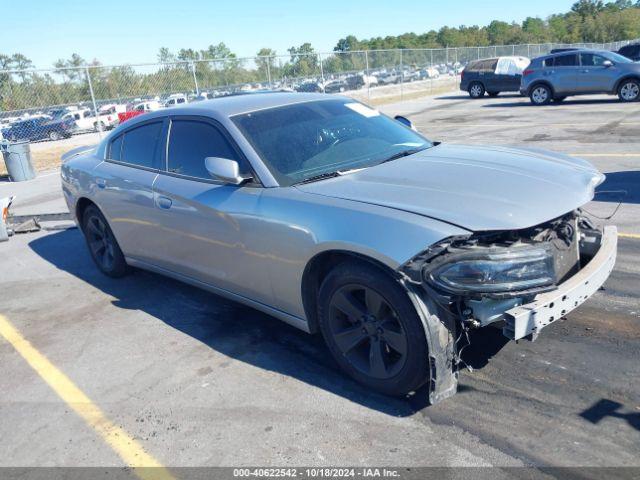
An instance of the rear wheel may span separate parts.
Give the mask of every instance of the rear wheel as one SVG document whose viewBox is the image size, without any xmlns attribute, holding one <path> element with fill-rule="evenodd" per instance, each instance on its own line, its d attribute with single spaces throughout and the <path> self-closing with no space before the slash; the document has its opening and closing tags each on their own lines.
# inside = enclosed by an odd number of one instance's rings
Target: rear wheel
<svg viewBox="0 0 640 480">
<path fill-rule="evenodd" d="M 637 101 L 640 97 L 640 82 L 634 79 L 630 79 L 622 82 L 618 90 L 618 95 L 621 101 L 626 102 L 630 102 Z"/>
<path fill-rule="evenodd" d="M 50 133 L 49 131 L 48 138 L 52 141 L 56 141 L 60 139 L 61 137 L 61 135 L 56 131 L 51 131 Z"/>
<path fill-rule="evenodd" d="M 84 235 L 92 257 L 99 269 L 105 274 L 111 277 L 120 277 L 124 275 L 129 271 L 123 254 L 106 220 L 97 207 L 90 205 L 85 210 L 82 223 Z"/>
<path fill-rule="evenodd" d="M 485 93 L 485 89 L 483 85 L 479 82 L 473 82 L 469 87 L 468 92 L 471 98 L 477 99 L 482 97 Z"/>
<path fill-rule="evenodd" d="M 423 325 L 412 303 L 399 283 L 375 267 L 355 262 L 347 262 L 337 266 L 324 280 L 319 293 L 319 310 L 320 328 L 330 351 L 339 365 L 348 375 L 369 388 L 388 395 L 402 395 L 417 389 L 428 380 L 428 349 Z"/>
<path fill-rule="evenodd" d="M 498 91 L 489 91 L 491 92 L 487 92 L 490 97 L 496 97 L 501 93 Z"/>
<path fill-rule="evenodd" d="M 551 89 L 547 86 L 542 84 L 534 86 L 530 94 L 530 99 L 533 104 L 538 106 L 542 105 L 546 105 L 550 103 L 552 98 L 552 94 Z"/>
</svg>

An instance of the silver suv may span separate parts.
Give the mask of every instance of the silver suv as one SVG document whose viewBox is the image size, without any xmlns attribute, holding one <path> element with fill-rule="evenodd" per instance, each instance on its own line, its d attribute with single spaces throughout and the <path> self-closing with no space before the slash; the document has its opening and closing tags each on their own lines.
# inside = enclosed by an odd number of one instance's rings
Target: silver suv
<svg viewBox="0 0 640 480">
<path fill-rule="evenodd" d="M 598 50 L 578 50 L 580 51 L 565 52 L 533 59 L 530 65 L 523 73 L 520 90 L 523 95 L 529 96 L 534 105 L 548 105 L 551 101 L 562 102 L 567 96 L 603 93 L 618 95 L 621 101 L 628 102 L 640 100 L 640 64 L 613 52 Z"/>
</svg>

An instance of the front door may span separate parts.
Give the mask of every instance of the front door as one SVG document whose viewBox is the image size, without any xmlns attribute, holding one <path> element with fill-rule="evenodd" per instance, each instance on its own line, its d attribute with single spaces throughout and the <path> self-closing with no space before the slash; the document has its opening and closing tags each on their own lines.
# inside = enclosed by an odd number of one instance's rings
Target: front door
<svg viewBox="0 0 640 480">
<path fill-rule="evenodd" d="M 602 56 L 592 53 L 580 53 L 580 60 L 581 64 L 578 77 L 577 86 L 577 90 L 583 93 L 594 92 L 611 92 L 619 75 L 619 71 L 615 65 L 607 67 L 602 64 L 608 59 Z"/>
<path fill-rule="evenodd" d="M 154 184 L 154 198 L 156 210 L 154 223 L 160 224 L 159 235 L 163 238 L 158 266 L 185 276 L 268 304 L 273 302 L 266 268 L 260 267 L 263 261 L 260 256 L 251 246 L 256 239 L 252 237 L 252 227 L 258 219 L 256 214 L 262 190 L 257 184 L 234 185 L 226 184 L 211 178 L 205 167 L 205 157 L 219 157 L 236 160 L 248 171 L 240 153 L 220 126 L 208 119 L 197 117 L 174 117 L 171 121 L 167 152 L 167 165 Z"/>
</svg>

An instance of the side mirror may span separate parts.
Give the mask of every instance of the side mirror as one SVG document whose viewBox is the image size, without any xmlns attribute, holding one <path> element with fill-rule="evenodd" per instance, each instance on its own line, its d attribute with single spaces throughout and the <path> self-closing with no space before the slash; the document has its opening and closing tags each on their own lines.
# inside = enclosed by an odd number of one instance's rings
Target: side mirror
<svg viewBox="0 0 640 480">
<path fill-rule="evenodd" d="M 606 68 L 610 68 L 611 67 L 614 65 L 612 61 L 608 60 L 605 60 L 602 65 Z"/>
<path fill-rule="evenodd" d="M 239 172 L 239 165 L 237 161 L 229 159 L 217 157 L 205 157 L 205 167 L 211 176 L 224 182 L 235 185 L 240 185 L 252 178 L 249 176 L 242 176 Z"/>
<path fill-rule="evenodd" d="M 412 123 L 409 119 L 403 116 L 398 115 L 394 117 L 395 120 L 410 128 L 415 131 L 416 129 Z"/>
</svg>

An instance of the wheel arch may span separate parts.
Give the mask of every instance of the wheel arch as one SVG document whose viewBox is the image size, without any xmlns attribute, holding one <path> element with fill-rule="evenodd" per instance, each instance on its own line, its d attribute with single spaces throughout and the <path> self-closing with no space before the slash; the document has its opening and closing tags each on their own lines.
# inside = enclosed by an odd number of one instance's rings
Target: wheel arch
<svg viewBox="0 0 640 480">
<path fill-rule="evenodd" d="M 393 269 L 379 260 L 361 253 L 344 249 L 330 249 L 318 253 L 311 258 L 307 263 L 303 272 L 301 284 L 301 293 L 303 306 L 308 323 L 310 333 L 316 333 L 318 330 L 317 308 L 318 309 L 317 295 L 323 281 L 333 268 L 342 263 L 348 261 L 357 262 L 372 266 L 387 275 L 395 279 L 399 278 L 397 271 Z"/>
<path fill-rule="evenodd" d="M 100 207 L 93 201 L 86 197 L 81 197 L 76 201 L 75 210 L 75 215 L 80 229 L 82 232 L 83 228 L 82 221 L 84 213 L 89 206 L 94 206 L 101 211 Z"/>
<path fill-rule="evenodd" d="M 537 80 L 534 82 L 528 87 L 527 92 L 527 96 L 530 96 L 532 92 L 537 86 L 542 85 L 548 87 L 551 91 L 553 97 L 556 93 L 554 88 L 552 84 L 549 82 L 545 80 Z"/>
<path fill-rule="evenodd" d="M 628 80 L 635 80 L 639 82 L 640 82 L 640 74 L 634 73 L 632 74 L 628 74 L 619 79 L 616 83 L 613 92 L 615 94 L 617 94 L 619 90 L 622 83 Z"/>
</svg>

